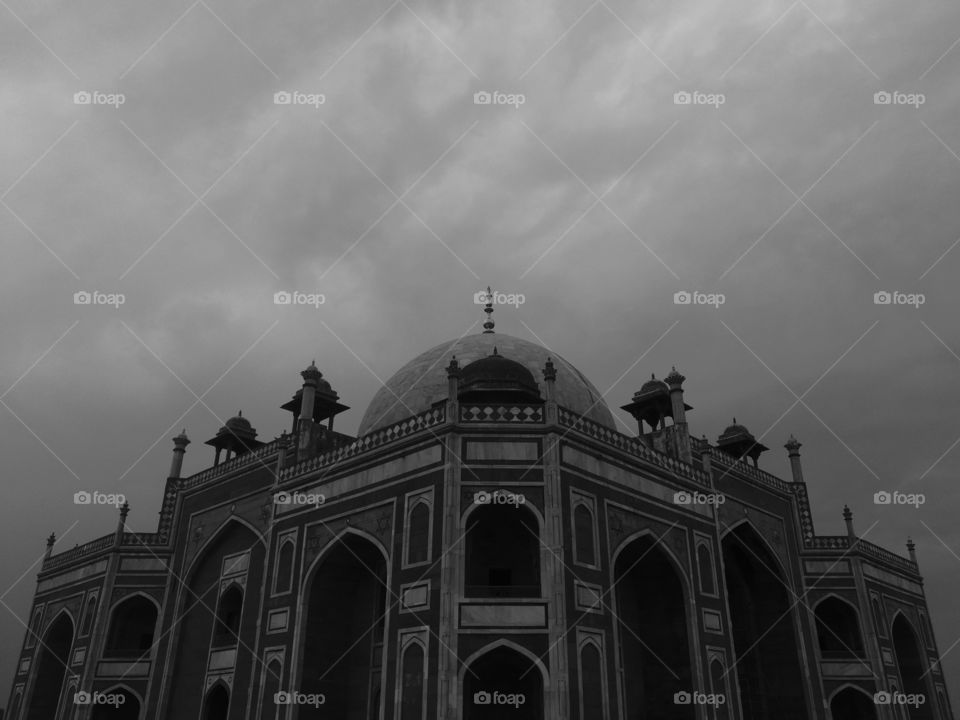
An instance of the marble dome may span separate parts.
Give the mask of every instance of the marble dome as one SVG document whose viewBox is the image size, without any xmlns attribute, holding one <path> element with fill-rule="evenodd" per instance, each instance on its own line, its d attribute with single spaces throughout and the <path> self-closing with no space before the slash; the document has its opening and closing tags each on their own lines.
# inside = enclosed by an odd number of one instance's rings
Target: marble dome
<svg viewBox="0 0 960 720">
<path fill-rule="evenodd" d="M 364 415 L 358 430 L 361 436 L 427 410 L 436 402 L 447 398 L 447 379 L 446 368 L 451 358 L 455 355 L 461 369 L 472 362 L 491 355 L 495 346 L 499 355 L 507 359 L 519 362 L 529 370 L 540 387 L 541 395 L 544 391 L 543 368 L 548 358 L 552 359 L 556 370 L 555 397 L 559 405 L 615 430 L 615 422 L 610 410 L 600 393 L 584 375 L 566 360 L 536 343 L 500 333 L 480 333 L 438 345 L 420 354 L 397 371 L 375 395 Z"/>
</svg>

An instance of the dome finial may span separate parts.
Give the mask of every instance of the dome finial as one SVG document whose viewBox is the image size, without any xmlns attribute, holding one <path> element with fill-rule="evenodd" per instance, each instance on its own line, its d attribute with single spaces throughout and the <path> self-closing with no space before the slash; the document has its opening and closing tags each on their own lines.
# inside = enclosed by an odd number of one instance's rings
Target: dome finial
<svg viewBox="0 0 960 720">
<path fill-rule="evenodd" d="M 493 309 L 493 295 L 491 287 L 487 286 L 486 303 L 483 311 L 486 313 L 486 319 L 483 325 L 484 329 L 483 334 L 494 333 L 494 322 L 492 317 Z"/>
</svg>

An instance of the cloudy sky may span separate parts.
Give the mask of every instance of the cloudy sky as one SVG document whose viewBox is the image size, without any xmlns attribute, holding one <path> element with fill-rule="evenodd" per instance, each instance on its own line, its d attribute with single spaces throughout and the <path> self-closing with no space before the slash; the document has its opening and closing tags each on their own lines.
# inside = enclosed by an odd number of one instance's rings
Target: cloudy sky
<svg viewBox="0 0 960 720">
<path fill-rule="evenodd" d="M 0 248 L 0 434 L 5 465 L 1 563 L 0 690 L 6 698 L 46 536 L 55 531 L 66 549 L 114 529 L 114 511 L 73 505 L 78 488 L 127 494 L 134 530 L 154 530 L 174 433 L 185 427 L 192 439 L 184 470 L 195 473 L 213 460 L 203 442 L 241 408 L 267 440 L 288 427 L 280 406 L 300 386 L 298 372 L 313 358 L 351 408 L 337 428 L 352 432 L 381 382 L 419 350 L 481 328 L 473 293 L 485 286 L 525 296 L 523 305 L 496 310 L 497 330 L 540 342 L 572 361 L 619 407 L 653 371 L 660 377 L 675 364 L 685 375 L 692 431 L 714 440 L 734 416 L 772 447 L 762 466 L 786 477 L 785 439 L 799 437 L 819 533 L 841 534 L 844 502 L 853 509 L 858 532 L 899 553 L 914 536 L 947 677 L 960 678 L 960 607 L 954 595 L 960 570 L 960 444 L 960 335 L 956 322 L 960 266 L 960 124 L 960 4 L 947 0 L 920 3 L 790 0 L 439 3 L 419 0 L 141 2 L 0 0 Z M 873 505 L 881 489 L 923 493 L 928 501 L 917 509 Z M 273 304 L 277 291 L 324 294 L 319 307 Z M 123 304 L 74 304 L 76 292 L 98 292 L 96 300 Z M 689 305 L 674 304 L 676 292 L 699 293 Z M 890 304 L 875 304 L 877 292 L 899 292 Z"/>
</svg>

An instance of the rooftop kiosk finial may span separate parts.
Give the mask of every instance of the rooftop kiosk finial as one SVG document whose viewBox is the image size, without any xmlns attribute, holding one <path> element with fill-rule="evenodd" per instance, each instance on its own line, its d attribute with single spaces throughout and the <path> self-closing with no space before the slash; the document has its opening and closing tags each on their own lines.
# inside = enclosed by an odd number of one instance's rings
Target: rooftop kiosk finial
<svg viewBox="0 0 960 720">
<path fill-rule="evenodd" d="M 494 333 L 494 322 L 492 317 L 493 309 L 493 295 L 491 287 L 487 286 L 486 303 L 483 311 L 486 313 L 486 319 L 483 325 L 484 330 L 483 331 L 484 334 L 490 334 Z"/>
</svg>

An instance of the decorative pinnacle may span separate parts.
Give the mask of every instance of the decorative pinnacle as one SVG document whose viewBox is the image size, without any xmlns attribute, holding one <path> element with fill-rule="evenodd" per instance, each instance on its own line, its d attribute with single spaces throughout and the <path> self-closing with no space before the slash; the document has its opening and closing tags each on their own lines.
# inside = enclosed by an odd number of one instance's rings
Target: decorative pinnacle
<svg viewBox="0 0 960 720">
<path fill-rule="evenodd" d="M 129 513 L 130 508 L 129 503 L 125 501 L 121 507 L 119 511 L 121 522 L 125 521 Z"/>
<path fill-rule="evenodd" d="M 310 365 L 304 370 L 300 373 L 303 379 L 307 380 L 311 379 L 316 380 L 322 377 L 322 374 L 316 366 L 315 364 L 315 360 L 312 360 Z"/>
<path fill-rule="evenodd" d="M 179 435 L 173 438 L 173 441 L 176 447 L 182 449 L 186 447 L 191 442 L 186 433 L 185 427 Z"/>
<path fill-rule="evenodd" d="M 851 520 L 853 515 L 849 507 L 845 503 L 843 510 L 843 517 L 845 521 Z"/>
<path fill-rule="evenodd" d="M 686 379 L 687 378 L 677 371 L 675 366 L 673 366 L 670 373 L 664 379 L 671 388 L 680 388 Z"/>
<path fill-rule="evenodd" d="M 492 317 L 493 309 L 493 295 L 491 287 L 487 286 L 487 295 L 486 297 L 487 301 L 484 308 L 484 312 L 486 313 L 486 319 L 483 325 L 483 334 L 494 333 L 494 322 Z"/>
<path fill-rule="evenodd" d="M 459 376 L 459 364 L 457 360 L 455 355 L 453 355 L 446 369 L 448 377 Z"/>
<path fill-rule="evenodd" d="M 795 435 L 791 434 L 787 442 L 784 446 L 788 451 L 791 455 L 799 454 L 799 450 L 802 445 L 794 436 Z"/>
<path fill-rule="evenodd" d="M 48 537 L 46 542 L 47 544 L 47 548 L 52 548 L 56 542 L 56 538 L 55 533 L 52 532 L 49 537 Z"/>
<path fill-rule="evenodd" d="M 556 369 L 552 360 L 552 358 L 548 357 L 543 370 L 544 379 L 547 381 L 554 381 L 556 378 Z"/>
</svg>

